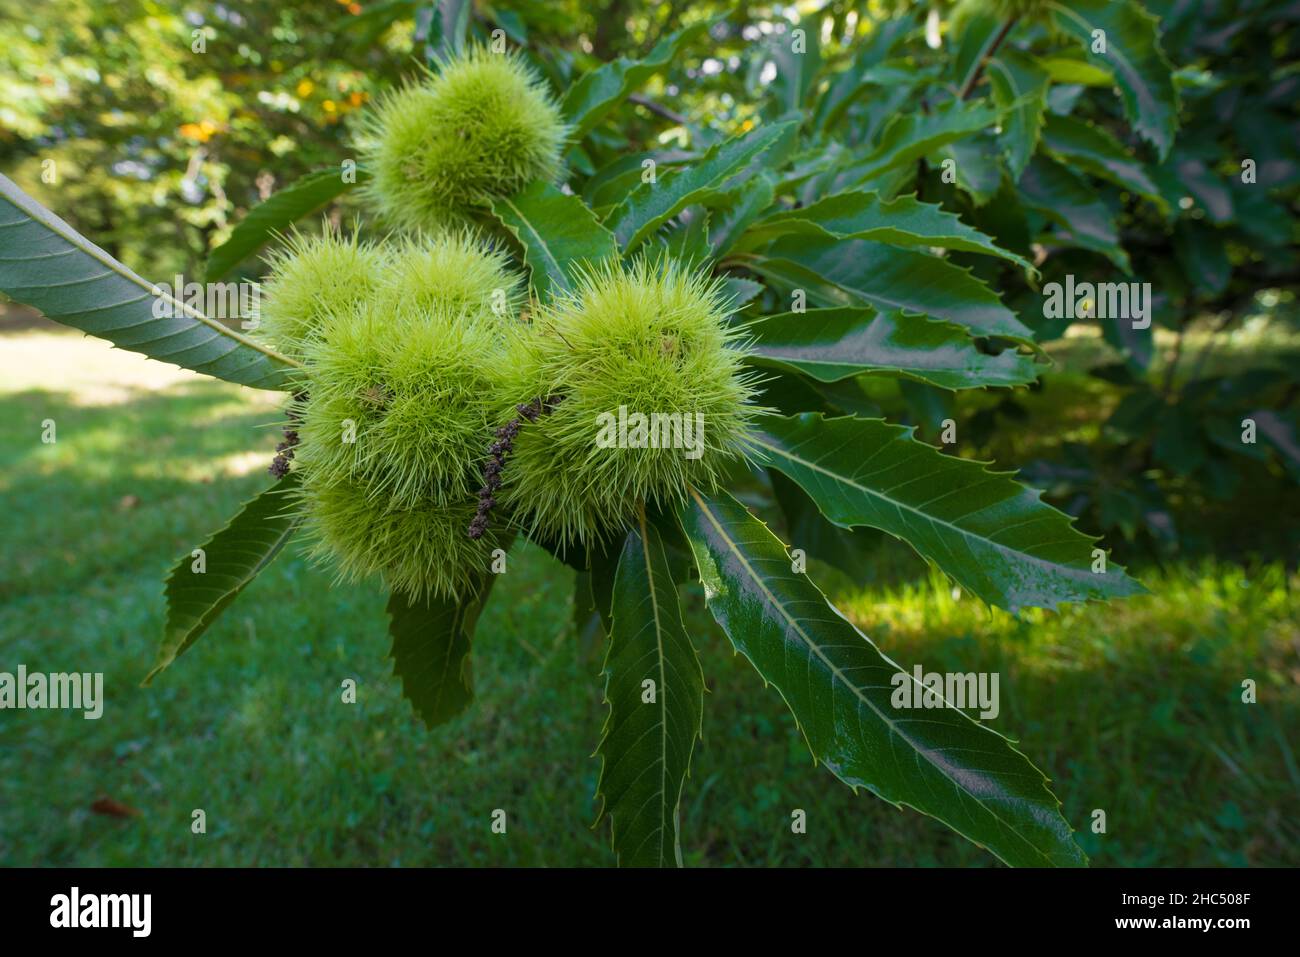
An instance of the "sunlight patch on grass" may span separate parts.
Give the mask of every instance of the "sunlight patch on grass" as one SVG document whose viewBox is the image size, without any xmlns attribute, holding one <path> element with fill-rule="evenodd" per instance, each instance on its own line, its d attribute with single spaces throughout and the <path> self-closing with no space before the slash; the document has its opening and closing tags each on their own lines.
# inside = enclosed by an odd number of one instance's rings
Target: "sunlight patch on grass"
<svg viewBox="0 0 1300 957">
<path fill-rule="evenodd" d="M 71 395 L 79 406 L 108 405 L 129 401 L 141 390 L 154 390 L 203 379 L 196 373 L 146 358 L 140 354 L 114 348 L 107 342 L 84 335 L 74 330 L 60 331 L 28 330 L 5 334 L 0 340 L 0 390 L 7 392 L 53 389 Z"/>
</svg>

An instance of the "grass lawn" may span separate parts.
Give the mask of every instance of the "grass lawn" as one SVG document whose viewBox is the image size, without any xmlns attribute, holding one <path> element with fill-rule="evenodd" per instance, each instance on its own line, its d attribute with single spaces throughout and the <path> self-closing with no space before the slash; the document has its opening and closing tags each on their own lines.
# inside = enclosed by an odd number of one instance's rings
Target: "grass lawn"
<svg viewBox="0 0 1300 957">
<path fill-rule="evenodd" d="M 73 333 L 37 329 L 0 336 L 0 483 L 4 529 L 0 565 L 0 671 L 103 671 L 107 703 L 98 722 L 67 711 L 0 711 L 0 865 L 601 865 L 611 862 L 605 830 L 593 830 L 594 749 L 605 714 L 599 693 L 600 652 L 571 634 L 573 573 L 533 546 L 516 547 L 475 638 L 476 704 L 468 714 L 431 733 L 417 722 L 392 678 L 380 586 L 344 587 L 289 547 L 204 637 L 149 688 L 140 688 L 160 637 L 164 572 L 263 486 L 276 439 L 277 397 L 192 376 Z M 897 662 L 936 671 L 998 671 L 1002 712 L 992 723 L 1046 772 L 1095 865 L 1300 865 L 1300 663 L 1300 577 L 1275 558 L 1194 559 L 1160 568 L 1130 565 L 1153 594 L 1125 602 L 1011 617 L 961 595 L 890 541 L 880 541 L 865 589 L 817 572 L 840 606 Z M 682 814 L 686 860 L 694 865 L 993 865 L 994 859 L 929 818 L 850 791 L 813 763 L 784 707 L 710 622 L 697 589 L 687 592 L 688 627 L 699 646 L 711 691 Z M 93 807 L 105 797 L 139 813 L 102 814 Z M 359 703 L 341 703 L 340 684 L 355 678 Z M 1257 682 L 1259 704 L 1241 703 L 1241 682 Z M 790 833 L 794 808 L 807 811 L 807 834 Z M 489 830 L 497 807 L 509 813 L 505 836 Z M 1094 808 L 1106 811 L 1106 834 L 1088 830 Z M 190 832 L 195 808 L 206 812 L 207 834 Z M 45 419 L 56 422 L 57 442 L 40 442 Z"/>
</svg>

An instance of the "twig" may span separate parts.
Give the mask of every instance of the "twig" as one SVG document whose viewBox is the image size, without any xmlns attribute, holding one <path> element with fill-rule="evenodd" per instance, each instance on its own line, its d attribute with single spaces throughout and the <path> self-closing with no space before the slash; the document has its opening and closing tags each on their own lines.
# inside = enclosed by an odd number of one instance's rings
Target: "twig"
<svg viewBox="0 0 1300 957">
<path fill-rule="evenodd" d="M 495 494 L 502 484 L 501 475 L 508 457 L 513 450 L 513 443 L 524 421 L 534 422 L 544 414 L 548 413 L 564 399 L 563 395 L 554 394 L 544 398 L 540 396 L 525 404 L 518 404 L 516 408 L 519 414 L 504 425 L 496 430 L 496 440 L 489 448 L 490 456 L 483 469 L 484 483 L 478 494 L 479 500 L 476 513 L 467 530 L 468 537 L 476 540 L 482 538 L 489 525 L 489 514 L 495 503 Z"/>
<path fill-rule="evenodd" d="M 958 99 L 963 102 L 970 94 L 982 76 L 986 63 L 991 59 L 1016 23 L 1018 18 L 1012 15 L 1006 22 L 995 37 L 990 47 L 980 60 L 976 68 L 961 90 Z"/>
<path fill-rule="evenodd" d="M 687 125 L 689 122 L 688 118 L 640 94 L 632 94 L 628 97 L 629 101 L 642 106 L 654 113 L 679 125 Z"/>
</svg>

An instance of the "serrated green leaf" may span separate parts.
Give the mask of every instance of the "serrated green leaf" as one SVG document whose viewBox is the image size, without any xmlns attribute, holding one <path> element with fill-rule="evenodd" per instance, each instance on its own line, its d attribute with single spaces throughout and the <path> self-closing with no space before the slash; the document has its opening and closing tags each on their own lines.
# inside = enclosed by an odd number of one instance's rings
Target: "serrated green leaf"
<svg viewBox="0 0 1300 957">
<path fill-rule="evenodd" d="M 641 182 L 647 171 L 645 164 L 647 160 L 652 161 L 657 175 L 675 166 L 698 159 L 701 153 L 681 150 L 661 150 L 622 156 L 598 170 L 584 184 L 582 190 L 583 199 L 591 208 L 613 207 L 622 202 Z"/>
<path fill-rule="evenodd" d="M 855 39 L 857 50 L 853 63 L 846 69 L 831 79 L 824 94 L 818 98 L 814 114 L 814 127 L 824 131 L 835 126 L 860 93 L 870 84 L 889 86 L 917 84 L 932 79 L 935 74 L 927 67 L 922 67 L 910 62 L 898 67 L 882 62 L 898 42 L 905 37 L 912 25 L 909 17 L 901 16 L 881 23 L 877 23 L 868 36 Z"/>
<path fill-rule="evenodd" d="M 235 228 L 227 241 L 212 251 L 208 259 L 206 277 L 209 282 L 219 279 L 281 231 L 308 214 L 320 208 L 366 179 L 365 170 L 357 169 L 354 183 L 345 182 L 341 170 L 322 170 L 308 174 L 251 209 Z"/>
<path fill-rule="evenodd" d="M 945 145 L 938 150 L 939 163 L 931 163 L 942 170 L 942 160 L 952 159 L 954 163 L 955 182 L 958 188 L 967 193 L 976 207 L 985 207 L 998 192 L 1004 177 L 999 146 L 994 136 L 986 132 L 960 139 Z"/>
<path fill-rule="evenodd" d="M 1004 50 L 988 62 L 986 70 L 990 80 L 994 100 L 1004 112 L 1001 139 L 1013 180 L 1018 180 L 1037 147 L 1042 128 L 1050 80 L 1048 74 L 1039 68 L 1033 58 L 1013 48 Z"/>
<path fill-rule="evenodd" d="M 726 276 L 723 281 L 724 293 L 730 303 L 733 312 L 738 310 L 759 296 L 763 290 L 763 285 L 757 281 L 735 276 Z"/>
<path fill-rule="evenodd" d="M 951 390 L 989 386 L 1016 386 L 1034 381 L 1037 376 L 1034 360 L 1009 349 L 996 356 L 978 351 L 966 330 L 958 326 L 899 313 L 878 313 L 875 309 L 850 307 L 807 310 L 764 317 L 745 327 L 754 340 L 750 351 L 752 362 L 792 368 L 826 383 L 865 373 L 880 373 L 903 376 Z"/>
<path fill-rule="evenodd" d="M 1080 866 L 1086 864 L 1044 776 L 1002 736 L 967 717 L 940 696 L 925 710 L 905 709 L 902 690 L 921 695 L 924 687 L 878 650 L 869 639 L 837 611 L 807 576 L 793 572 L 787 550 L 768 528 L 725 492 L 707 499 L 693 491 L 680 516 L 699 566 L 708 606 L 736 648 L 783 697 L 814 756 L 851 788 L 864 787 L 895 806 L 905 805 L 930 815 L 1013 866 Z"/>
<path fill-rule="evenodd" d="M 775 194 L 772 176 L 765 171 L 745 181 L 734 190 L 726 191 L 717 202 L 710 204 L 714 211 L 711 218 L 710 231 L 710 241 L 716 254 L 721 256 L 731 250 L 752 222 L 764 214 L 772 205 Z"/>
<path fill-rule="evenodd" d="M 561 111 L 573 126 L 571 137 L 577 143 L 611 110 L 626 99 L 641 83 L 673 62 L 683 46 L 708 29 L 709 21 L 702 21 L 690 25 L 659 41 L 645 58 L 638 61 L 623 57 L 588 72 L 571 85 L 561 102 Z"/>
<path fill-rule="evenodd" d="M 766 472 L 772 488 L 773 497 L 783 516 L 786 535 L 792 546 L 802 549 L 808 558 L 834 567 L 855 581 L 861 581 L 863 568 L 870 563 L 873 550 L 882 538 L 873 529 L 844 529 L 826 520 L 806 493 L 783 474 L 769 468 Z"/>
<path fill-rule="evenodd" d="M 1144 590 L 1118 566 L 1108 564 L 1103 572 L 1094 572 L 1094 540 L 1073 529 L 1070 517 L 1040 501 L 1040 493 L 1017 482 L 1009 473 L 988 472 L 980 463 L 944 454 L 913 439 L 909 429 L 879 420 L 848 418 L 825 420 L 819 415 L 807 414 L 789 417 L 764 416 L 754 442 L 757 460 L 792 477 L 813 499 L 828 519 L 844 527 L 870 525 L 902 539 L 969 591 L 989 603 L 1015 612 L 1028 607 L 1055 608 L 1059 603 L 1123 597 Z"/>
<path fill-rule="evenodd" d="M 275 484 L 245 504 L 226 526 L 200 546 L 201 557 L 192 553 L 181 558 L 168 575 L 165 585 L 167 615 L 162 642 L 154 664 L 142 683 L 147 685 L 195 642 L 254 578 L 272 561 L 300 524 L 301 514 L 294 508 L 291 496 L 299 481 L 298 472 L 292 471 Z"/>
<path fill-rule="evenodd" d="M 1163 212 L 1167 212 L 1168 205 L 1143 164 L 1106 130 L 1071 117 L 1054 115 L 1049 116 L 1043 130 L 1043 144 L 1050 153 L 1080 169 L 1110 181 L 1150 200 Z"/>
<path fill-rule="evenodd" d="M 1028 260 L 996 245 L 993 240 L 938 205 L 921 202 L 912 194 L 885 201 L 876 193 L 855 191 L 831 196 L 802 208 L 777 212 L 761 219 L 747 231 L 739 248 L 751 249 L 786 233 L 813 233 L 840 239 L 863 239 L 904 247 L 938 247 L 995 256 L 1014 263 L 1031 274 L 1038 272 Z"/>
<path fill-rule="evenodd" d="M 1079 41 L 1089 61 L 1112 72 L 1120 91 L 1126 115 L 1139 135 L 1154 145 L 1162 159 L 1169 153 L 1178 125 L 1178 98 L 1172 75 L 1172 68 L 1159 43 L 1158 19 L 1133 0 L 1049 0 L 1047 6 L 1057 27 Z M 1094 33 L 1102 30 L 1105 38 L 1105 52 L 1093 52 Z"/>
<path fill-rule="evenodd" d="M 643 183 L 618 207 L 612 212 L 607 223 L 624 252 L 630 252 L 652 232 L 673 216 L 740 171 L 792 129 L 795 124 L 787 122 L 764 126 L 711 147 L 699 160 L 665 173 L 656 183 Z"/>
<path fill-rule="evenodd" d="M 390 655 L 394 663 L 394 676 L 400 679 L 404 695 L 427 727 L 431 728 L 447 721 L 464 711 L 472 700 L 471 639 L 475 625 L 496 576 L 484 573 L 477 578 L 477 592 L 461 598 L 412 597 L 398 590 L 391 591 L 386 610 L 389 617 L 389 632 L 393 639 Z"/>
<path fill-rule="evenodd" d="M 12 181 L 0 174 L 0 289 L 16 300 L 40 309 L 46 317 L 112 342 L 117 347 L 227 381 L 268 390 L 289 389 L 292 373 L 300 364 L 175 299 L 166 288 L 144 280 L 19 189 Z"/>
<path fill-rule="evenodd" d="M 439 0 L 417 9 L 415 39 L 423 43 L 425 59 L 431 68 L 437 69 L 440 62 L 464 49 L 472 7 L 472 0 Z"/>
<path fill-rule="evenodd" d="M 887 170 L 902 165 L 910 165 L 944 145 L 992 126 L 999 118 L 994 110 L 977 103 L 966 104 L 954 102 L 942 105 L 929 112 L 917 112 L 895 116 L 885 127 L 876 146 L 863 158 L 846 167 L 836 179 L 837 188 L 859 185 Z"/>
<path fill-rule="evenodd" d="M 658 239 L 668 256 L 699 269 L 707 269 L 714 258 L 713 248 L 710 243 L 710 211 L 702 206 L 692 206 L 683 211 L 680 222 Z"/>
<path fill-rule="evenodd" d="M 525 259 L 530 268 L 532 286 L 540 298 L 545 301 L 571 289 L 576 270 L 584 263 L 593 263 L 616 256 L 618 252 L 613 236 L 597 221 L 594 213 L 577 196 L 566 194 L 551 184 L 538 180 L 517 195 L 492 201 L 493 214 L 517 237 L 524 249 Z"/>
<path fill-rule="evenodd" d="M 618 561 L 612 593 L 612 623 L 605 666 L 605 700 L 610 709 L 598 753 L 603 760 L 596 793 L 604 799 L 602 813 L 610 818 L 614 849 L 622 866 L 681 866 L 679 806 L 694 744 L 701 731 L 704 679 L 698 657 L 684 627 L 668 552 L 658 529 L 642 515 L 638 528 L 629 533 Z"/>
<path fill-rule="evenodd" d="M 769 86 L 770 92 L 776 95 L 785 112 L 799 110 L 814 89 L 817 75 L 821 65 L 819 21 L 801 22 L 783 33 L 771 35 L 769 55 L 764 62 L 773 62 L 776 72 Z M 795 29 L 802 32 L 802 52 L 795 52 Z"/>
<path fill-rule="evenodd" d="M 937 257 L 866 240 L 844 240 L 813 236 L 786 236 L 769 245 L 761 254 L 746 260 L 746 265 L 762 275 L 779 278 L 827 305 L 869 305 L 881 311 L 904 311 L 958 324 L 982 335 L 999 336 L 1032 344 L 1032 334 L 984 283 L 965 270 Z"/>
<path fill-rule="evenodd" d="M 1018 186 L 1024 205 L 1041 213 L 1057 227 L 1055 237 L 1061 245 L 1072 246 L 1096 252 L 1106 257 L 1127 275 L 1131 269 L 1128 253 L 1120 246 L 1115 214 L 1097 195 L 1097 191 L 1071 170 L 1039 154 L 1033 158 L 1024 173 Z"/>
<path fill-rule="evenodd" d="M 964 17 L 955 51 L 948 65 L 948 76 L 954 89 L 960 92 L 966 91 L 1000 36 L 1004 21 L 994 15 L 991 10 L 979 10 L 968 4 L 966 9 L 974 11 Z"/>
</svg>

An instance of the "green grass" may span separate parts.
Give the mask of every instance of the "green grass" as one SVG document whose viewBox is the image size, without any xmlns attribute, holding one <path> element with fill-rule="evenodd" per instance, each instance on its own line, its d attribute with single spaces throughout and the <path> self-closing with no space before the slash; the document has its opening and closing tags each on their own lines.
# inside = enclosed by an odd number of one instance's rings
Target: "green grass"
<svg viewBox="0 0 1300 957">
<path fill-rule="evenodd" d="M 73 335 L 31 331 L 0 340 L 0 478 L 6 540 L 0 556 L 0 670 L 103 671 L 108 702 L 99 722 L 65 711 L 0 711 L 0 863 L 23 865 L 602 865 L 610 862 L 605 832 L 592 830 L 595 748 L 605 713 L 599 698 L 600 651 L 571 635 L 572 573 L 535 547 L 516 548 L 475 638 L 476 705 L 467 715 L 431 733 L 416 721 L 392 677 L 380 587 L 339 587 L 290 547 L 197 644 L 148 688 L 139 687 L 160 637 L 164 572 L 265 484 L 278 418 L 274 397 L 180 374 Z M 936 670 L 1000 672 L 1002 712 L 991 726 L 1009 735 L 1048 775 L 1096 865 L 1300 865 L 1300 774 L 1293 748 L 1300 735 L 1300 580 L 1277 560 L 1233 564 L 1206 558 L 1164 568 L 1134 567 L 1153 594 L 1127 602 L 1011 617 L 954 592 L 894 543 L 880 542 L 865 590 L 818 572 L 843 608 L 895 660 Z M 784 707 L 707 620 L 698 591 L 689 591 L 688 627 L 700 648 L 709 687 L 703 731 L 682 811 L 686 860 L 695 865 L 991 865 L 993 859 L 934 821 L 841 786 L 813 763 Z M 119 819 L 91 810 L 104 796 L 140 811 Z M 807 810 L 808 834 L 791 834 L 790 811 Z M 1259 704 L 1240 703 L 1244 678 L 1258 682 Z M 1107 834 L 1087 831 L 1094 808 L 1107 811 Z M 343 679 L 358 681 L 359 703 L 341 703 Z M 508 811 L 507 835 L 490 833 L 495 808 Z M 190 833 L 194 808 L 207 812 L 207 834 Z M 56 421 L 58 442 L 41 444 L 41 422 Z"/>
</svg>

